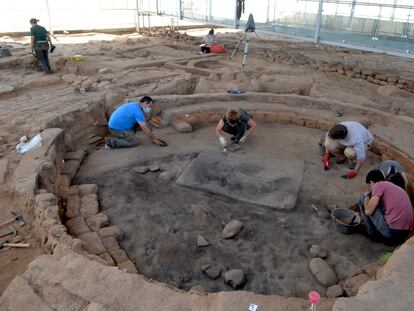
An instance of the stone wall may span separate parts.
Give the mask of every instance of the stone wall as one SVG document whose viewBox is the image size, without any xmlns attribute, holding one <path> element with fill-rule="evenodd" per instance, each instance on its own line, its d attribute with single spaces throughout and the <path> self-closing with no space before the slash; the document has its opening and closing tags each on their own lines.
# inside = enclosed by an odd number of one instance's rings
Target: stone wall
<svg viewBox="0 0 414 311">
<path fill-rule="evenodd" d="M 23 200 L 26 207 L 24 211 L 32 221 L 35 234 L 39 237 L 42 246 L 46 252 L 52 254 L 57 245 L 65 246 L 92 259 L 108 265 L 117 265 L 121 268 L 133 273 L 137 272 L 134 265 L 129 259 L 125 252 L 119 248 L 118 240 L 122 239 L 122 232 L 115 226 L 108 227 L 110 219 L 104 214 L 99 212 L 99 204 L 97 194 L 98 189 L 96 185 L 86 185 L 72 186 L 71 182 L 80 166 L 85 154 L 83 149 L 65 154 L 64 133 L 62 129 L 53 128 L 44 130 L 41 134 L 42 138 L 42 147 L 24 154 L 16 171 L 14 186 L 15 194 Z M 64 226 L 62 221 L 66 220 Z"/>
</svg>

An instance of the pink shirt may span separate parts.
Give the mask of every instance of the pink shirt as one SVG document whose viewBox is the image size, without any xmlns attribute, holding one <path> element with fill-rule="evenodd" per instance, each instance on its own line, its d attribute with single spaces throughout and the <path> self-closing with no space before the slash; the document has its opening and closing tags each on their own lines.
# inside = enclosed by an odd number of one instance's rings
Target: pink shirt
<svg viewBox="0 0 414 311">
<path fill-rule="evenodd" d="M 404 230 L 413 230 L 413 208 L 410 201 L 409 197 L 405 190 L 387 181 L 382 181 L 374 184 L 372 191 L 372 195 L 380 197 L 380 203 L 384 207 L 385 217 L 387 223 L 391 229 Z"/>
</svg>

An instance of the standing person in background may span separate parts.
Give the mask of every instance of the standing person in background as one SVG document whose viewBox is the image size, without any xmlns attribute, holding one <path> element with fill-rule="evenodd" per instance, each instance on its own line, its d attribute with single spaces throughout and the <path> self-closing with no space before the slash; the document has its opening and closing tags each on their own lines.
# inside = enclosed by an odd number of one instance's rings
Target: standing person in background
<svg viewBox="0 0 414 311">
<path fill-rule="evenodd" d="M 32 52 L 38 60 L 41 66 L 43 71 L 47 74 L 53 73 L 52 72 L 49 61 L 48 52 L 49 54 L 49 43 L 51 48 L 54 48 L 47 30 L 44 27 L 37 24 L 38 20 L 35 18 L 31 18 L 30 21 L 31 27 L 30 31 L 31 37 L 31 48 Z"/>
<path fill-rule="evenodd" d="M 198 52 L 201 54 L 206 53 L 210 53 L 210 46 L 216 43 L 217 43 L 217 39 L 214 34 L 214 29 L 210 29 L 208 35 L 204 36 L 200 46 L 201 48 L 201 52 Z"/>
</svg>

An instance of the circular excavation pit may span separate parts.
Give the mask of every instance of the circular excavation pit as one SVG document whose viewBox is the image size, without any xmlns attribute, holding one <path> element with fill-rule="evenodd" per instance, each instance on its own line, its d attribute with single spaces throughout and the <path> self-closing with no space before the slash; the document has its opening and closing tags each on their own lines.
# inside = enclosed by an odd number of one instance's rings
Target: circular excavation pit
<svg viewBox="0 0 414 311">
<path fill-rule="evenodd" d="M 378 262 L 379 257 L 393 249 L 382 244 L 374 243 L 361 234 L 343 235 L 335 231 L 326 207 L 333 204 L 340 208 L 347 208 L 355 203 L 364 186 L 359 182 L 350 182 L 339 177 L 348 169 L 346 164 L 338 165 L 326 172 L 322 170 L 318 147 L 323 131 L 292 125 L 259 123 L 258 127 L 240 151 L 224 154 L 217 144 L 213 126 L 203 126 L 190 133 L 181 134 L 169 128 L 157 131 L 157 135 L 169 142 L 169 147 L 161 148 L 151 145 L 143 134 L 138 135 L 143 145 L 136 148 L 120 150 L 100 150 L 93 153 L 84 161 L 76 179 L 76 183 L 93 183 L 99 186 L 98 195 L 102 212 L 109 216 L 110 222 L 122 229 L 125 237 L 120 243 L 140 273 L 150 278 L 187 290 L 200 285 L 209 292 L 227 291 L 239 288 L 256 293 L 303 297 L 311 290 L 317 290 L 325 297 L 327 287 L 346 280 L 366 265 Z M 323 257 L 336 273 L 337 279 L 322 285 L 312 275 L 309 264 L 313 256 Z M 239 220 L 243 225 L 241 231 L 232 238 L 224 238 L 222 232 L 227 223 Z M 235 284 L 227 280 L 226 271 L 241 269 L 246 280 L 241 279 Z M 381 160 L 373 153 L 368 151 L 368 157 L 361 176 Z M 314 244 L 320 251 L 319 255 L 309 251 Z M 348 295 L 355 295 L 354 289 L 345 287 Z"/>
</svg>

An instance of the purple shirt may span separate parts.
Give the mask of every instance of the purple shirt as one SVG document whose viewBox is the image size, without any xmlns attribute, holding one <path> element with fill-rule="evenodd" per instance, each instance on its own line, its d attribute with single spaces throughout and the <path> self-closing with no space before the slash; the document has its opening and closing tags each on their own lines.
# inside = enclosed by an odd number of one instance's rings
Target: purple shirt
<svg viewBox="0 0 414 311">
<path fill-rule="evenodd" d="M 374 184 L 372 191 L 372 196 L 376 196 L 380 197 L 380 202 L 384 209 L 385 214 L 385 218 L 387 223 L 391 229 L 404 230 L 413 230 L 413 208 L 410 201 L 409 197 L 406 191 L 390 182 L 386 181 L 382 181 Z"/>
</svg>

